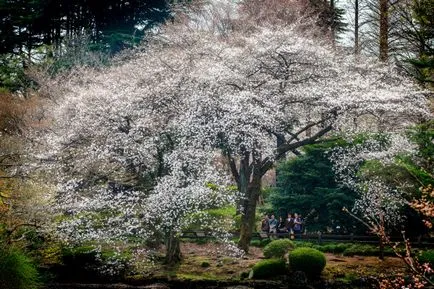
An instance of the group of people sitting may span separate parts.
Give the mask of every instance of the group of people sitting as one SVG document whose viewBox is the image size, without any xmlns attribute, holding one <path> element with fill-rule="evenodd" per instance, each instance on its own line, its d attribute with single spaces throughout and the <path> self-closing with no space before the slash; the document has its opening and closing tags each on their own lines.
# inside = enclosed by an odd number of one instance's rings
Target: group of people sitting
<svg viewBox="0 0 434 289">
<path fill-rule="evenodd" d="M 265 214 L 261 222 L 261 231 L 268 234 L 272 236 L 280 235 L 281 236 L 286 233 L 289 233 L 290 238 L 293 239 L 296 237 L 300 238 L 303 231 L 304 230 L 303 225 L 303 220 L 300 214 L 294 213 L 295 214 L 288 213 L 287 218 L 279 217 L 279 220 L 276 219 L 274 214 L 269 215 Z"/>
</svg>

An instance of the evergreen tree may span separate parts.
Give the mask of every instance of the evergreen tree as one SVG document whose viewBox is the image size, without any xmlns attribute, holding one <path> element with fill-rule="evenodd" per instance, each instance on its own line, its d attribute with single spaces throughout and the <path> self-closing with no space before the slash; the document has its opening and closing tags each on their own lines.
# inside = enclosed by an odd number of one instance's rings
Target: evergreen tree
<svg viewBox="0 0 434 289">
<path fill-rule="evenodd" d="M 352 207 L 356 197 L 356 193 L 346 188 L 340 186 L 336 183 L 332 165 L 327 155 L 327 151 L 335 146 L 339 143 L 335 141 L 330 141 L 322 144 L 318 144 L 305 147 L 303 155 L 285 162 L 281 163 L 277 170 L 277 182 L 276 187 L 270 196 L 270 200 L 275 211 L 281 214 L 292 213 L 296 212 L 301 213 L 305 216 L 310 215 L 306 221 L 306 225 L 309 231 L 316 230 L 324 231 L 327 227 L 335 230 L 340 227 L 340 231 L 352 231 L 352 222 L 342 210 L 343 207 Z"/>
</svg>

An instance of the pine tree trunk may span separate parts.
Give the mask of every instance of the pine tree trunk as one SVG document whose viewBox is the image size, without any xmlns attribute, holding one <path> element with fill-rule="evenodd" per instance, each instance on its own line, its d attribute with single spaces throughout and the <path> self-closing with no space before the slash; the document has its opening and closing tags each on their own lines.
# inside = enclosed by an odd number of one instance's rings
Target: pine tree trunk
<svg viewBox="0 0 434 289">
<path fill-rule="evenodd" d="M 359 0 L 355 0 L 354 20 L 355 24 L 354 37 L 354 53 L 357 55 L 361 54 L 360 53 L 359 34 Z"/>
<path fill-rule="evenodd" d="M 379 48 L 379 52 L 380 56 L 379 57 L 380 61 L 386 62 L 388 59 L 389 50 L 388 43 L 388 0 L 379 0 L 380 2 L 380 21 Z"/>
</svg>

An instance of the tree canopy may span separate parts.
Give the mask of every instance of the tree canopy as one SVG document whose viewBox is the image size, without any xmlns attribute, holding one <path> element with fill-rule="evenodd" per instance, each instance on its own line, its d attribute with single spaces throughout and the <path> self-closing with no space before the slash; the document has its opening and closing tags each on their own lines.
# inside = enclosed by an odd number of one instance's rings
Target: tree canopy
<svg viewBox="0 0 434 289">
<path fill-rule="evenodd" d="M 254 31 L 234 32 L 228 37 L 175 24 L 154 37 L 144 51 L 115 66 L 100 70 L 80 69 L 47 84 L 54 100 L 49 109 L 53 123 L 40 140 L 42 147 L 38 158 L 48 161 L 59 184 L 57 214 L 68 214 L 61 225 L 64 237 L 111 238 L 140 233 L 143 238 L 152 237 L 150 226 L 168 236 L 176 236 L 194 211 L 237 201 L 242 214 L 240 248 L 247 250 L 254 224 L 255 210 L 260 191 L 262 176 L 273 167 L 276 161 L 306 145 L 314 143 L 323 136 L 337 130 L 349 132 L 370 129 L 376 130 L 403 125 L 414 119 L 427 117 L 424 94 L 406 78 L 392 71 L 392 67 L 370 62 L 355 63 L 345 56 L 336 54 L 324 43 L 310 37 L 301 37 L 295 26 L 259 27 Z M 134 186 L 141 177 L 154 170 L 162 162 L 165 168 L 163 175 L 157 175 L 155 185 L 148 190 L 141 190 Z M 207 186 L 210 182 L 223 189 L 230 180 L 221 155 L 225 158 L 233 182 L 237 185 L 239 194 Z M 111 191 L 110 183 L 131 184 L 130 188 Z M 164 152 L 160 146 L 169 139 L 170 148 Z M 108 208 L 115 212 L 102 214 Z"/>
</svg>

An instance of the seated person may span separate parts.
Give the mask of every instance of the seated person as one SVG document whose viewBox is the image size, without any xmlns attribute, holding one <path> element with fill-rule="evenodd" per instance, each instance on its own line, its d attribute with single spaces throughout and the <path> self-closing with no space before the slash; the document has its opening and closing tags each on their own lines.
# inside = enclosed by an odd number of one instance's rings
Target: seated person
<svg viewBox="0 0 434 289">
<path fill-rule="evenodd" d="M 286 225 L 286 223 L 281 216 L 280 218 L 279 216 L 279 220 L 277 226 L 277 232 L 280 233 L 284 233 L 288 232 Z"/>
<path fill-rule="evenodd" d="M 269 220 L 269 232 L 272 234 L 276 234 L 277 230 L 277 227 L 278 223 L 276 219 L 275 218 L 274 214 L 272 214 L 270 219 Z"/>
</svg>

